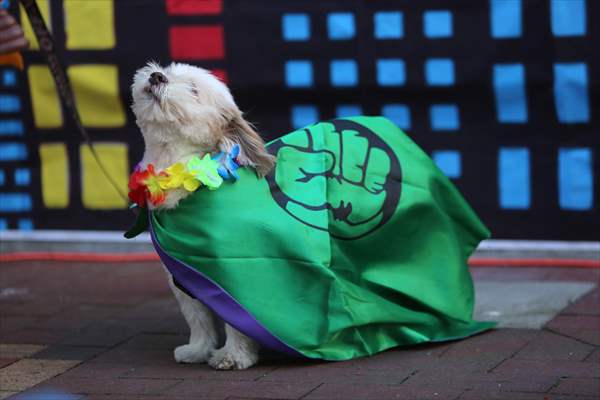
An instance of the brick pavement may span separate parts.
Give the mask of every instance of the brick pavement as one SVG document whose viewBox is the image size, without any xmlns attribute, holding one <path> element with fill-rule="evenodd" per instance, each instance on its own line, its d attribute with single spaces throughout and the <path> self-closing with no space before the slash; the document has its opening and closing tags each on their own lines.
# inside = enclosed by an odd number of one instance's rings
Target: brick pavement
<svg viewBox="0 0 600 400">
<path fill-rule="evenodd" d="M 186 340 L 186 326 L 168 289 L 160 265 L 153 263 L 120 265 L 35 262 L 0 265 L 0 398 L 51 400 L 73 400 L 246 399 L 435 399 L 588 400 L 600 398 L 600 287 L 594 290 L 566 308 L 541 329 L 499 329 L 461 341 L 417 346 L 388 351 L 373 357 L 338 363 L 308 362 L 267 354 L 259 365 L 245 371 L 216 372 L 204 365 L 181 365 L 173 362 L 172 349 Z M 472 270 L 476 280 L 495 281 L 561 281 L 598 282 L 600 270 L 523 268 L 481 268 Z"/>
</svg>

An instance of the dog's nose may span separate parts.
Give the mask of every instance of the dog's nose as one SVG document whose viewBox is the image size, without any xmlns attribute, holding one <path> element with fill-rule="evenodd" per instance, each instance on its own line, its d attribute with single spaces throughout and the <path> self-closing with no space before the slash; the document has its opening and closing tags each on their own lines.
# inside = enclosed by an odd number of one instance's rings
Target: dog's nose
<svg viewBox="0 0 600 400">
<path fill-rule="evenodd" d="M 167 77 L 163 74 L 159 72 L 153 72 L 150 76 L 149 81 L 151 85 L 157 85 L 161 83 L 168 83 L 168 81 Z"/>
</svg>

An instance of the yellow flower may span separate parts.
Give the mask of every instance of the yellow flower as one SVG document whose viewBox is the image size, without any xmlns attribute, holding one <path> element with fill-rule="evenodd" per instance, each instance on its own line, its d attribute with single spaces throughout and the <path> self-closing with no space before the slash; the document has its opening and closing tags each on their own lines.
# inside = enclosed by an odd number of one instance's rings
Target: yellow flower
<svg viewBox="0 0 600 400">
<path fill-rule="evenodd" d="M 192 174 L 188 172 L 183 164 L 178 162 L 167 168 L 158 178 L 159 185 L 163 189 L 174 189 L 182 187 L 189 192 L 193 192 L 200 186 L 200 182 Z"/>
</svg>

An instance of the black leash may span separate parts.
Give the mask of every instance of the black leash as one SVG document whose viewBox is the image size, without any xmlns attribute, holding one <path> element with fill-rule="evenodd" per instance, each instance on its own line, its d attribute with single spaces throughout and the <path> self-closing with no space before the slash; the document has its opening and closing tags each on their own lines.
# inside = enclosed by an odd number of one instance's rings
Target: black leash
<svg viewBox="0 0 600 400">
<path fill-rule="evenodd" d="M 95 149 L 90 137 L 88 133 L 82 124 L 75 102 L 69 81 L 61 65 L 55 52 L 55 48 L 52 36 L 46 26 L 35 0 L 20 0 L 26 12 L 33 30 L 38 41 L 40 49 L 45 57 L 59 93 L 61 99 L 65 107 L 74 121 L 79 132 L 88 146 L 92 155 L 96 161 L 102 172 L 114 188 L 122 198 L 129 202 L 128 197 L 110 175 Z"/>
</svg>

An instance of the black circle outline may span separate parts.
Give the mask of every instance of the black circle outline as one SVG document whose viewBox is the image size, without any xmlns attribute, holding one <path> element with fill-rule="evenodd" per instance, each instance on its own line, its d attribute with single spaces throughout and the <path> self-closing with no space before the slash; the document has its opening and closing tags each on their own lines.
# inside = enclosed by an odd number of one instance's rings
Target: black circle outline
<svg viewBox="0 0 600 400">
<path fill-rule="evenodd" d="M 355 240 L 363 237 L 373 232 L 381 227 L 391 218 L 395 211 L 400 198 L 402 178 L 402 171 L 399 160 L 389 145 L 380 137 L 367 127 L 354 121 L 343 119 L 333 119 L 335 120 L 324 121 L 334 125 L 336 131 L 351 130 L 357 131 L 362 136 L 367 138 L 371 147 L 378 148 L 386 153 L 390 161 L 390 171 L 383 186 L 386 193 L 386 198 L 380 210 L 371 218 L 363 223 L 368 222 L 383 212 L 383 217 L 380 222 L 368 231 L 357 236 L 343 237 L 333 234 L 327 229 L 314 225 L 303 220 L 290 212 L 286 206 L 291 199 L 282 192 L 275 179 L 275 168 L 266 176 L 269 186 L 271 194 L 276 203 L 293 218 L 306 225 L 316 229 L 329 232 L 332 237 L 342 240 Z M 270 153 L 276 156 L 279 151 L 283 146 L 289 146 L 280 139 L 275 140 L 266 148 Z"/>
</svg>

